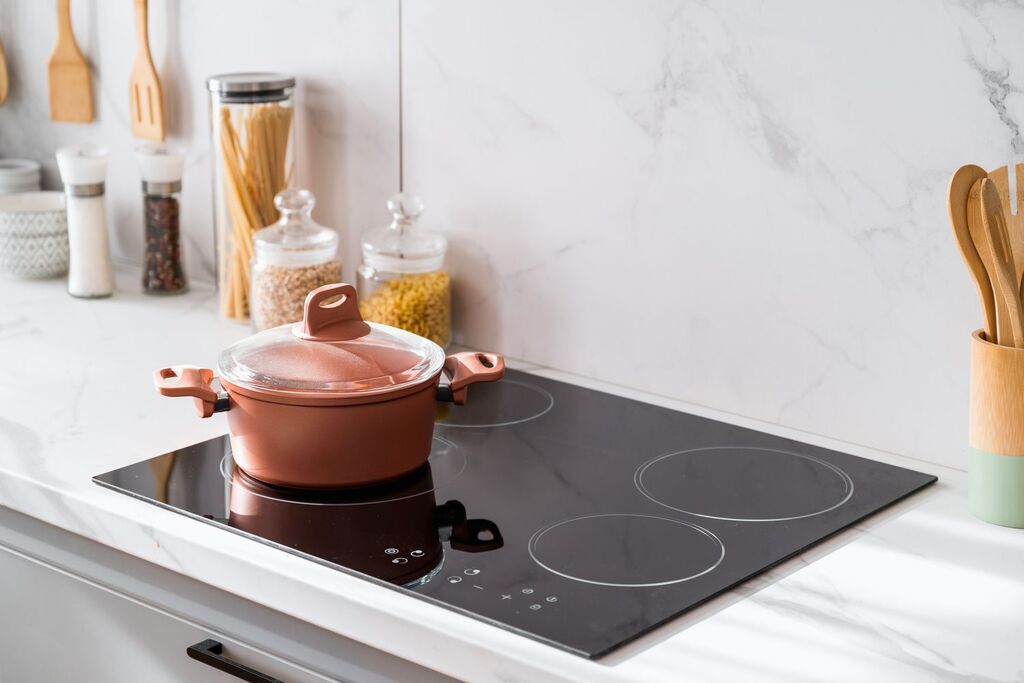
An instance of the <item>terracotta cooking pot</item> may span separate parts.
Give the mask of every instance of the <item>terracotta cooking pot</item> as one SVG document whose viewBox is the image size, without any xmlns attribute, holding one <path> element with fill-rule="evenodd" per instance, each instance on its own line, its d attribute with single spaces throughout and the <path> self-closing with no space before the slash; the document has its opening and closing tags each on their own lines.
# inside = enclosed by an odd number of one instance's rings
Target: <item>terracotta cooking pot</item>
<svg viewBox="0 0 1024 683">
<path fill-rule="evenodd" d="M 234 461 L 249 475 L 266 483 L 299 488 L 337 488 L 373 484 L 406 475 L 425 463 L 429 455 L 437 400 L 465 403 L 469 384 L 500 379 L 504 373 L 504 359 L 498 354 L 470 352 L 446 356 L 440 346 L 420 336 L 392 327 L 361 320 L 354 286 L 336 283 L 313 290 L 305 300 L 304 321 L 262 331 L 230 346 L 220 354 L 216 375 L 225 391 L 219 394 L 211 385 L 216 373 L 210 369 L 187 366 L 164 367 L 153 374 L 157 389 L 164 396 L 193 396 L 198 414 L 203 418 L 228 410 L 228 426 Z"/>
<path fill-rule="evenodd" d="M 425 582 L 440 569 L 444 555 L 443 542 L 448 541 L 454 550 L 476 553 L 502 548 L 503 542 L 498 526 L 487 519 L 467 519 L 465 507 L 456 499 L 437 506 L 429 463 L 412 474 L 378 486 L 330 491 L 285 489 L 257 482 L 236 467 L 231 480 L 229 522 L 231 526 L 392 583 L 406 585 Z"/>
</svg>

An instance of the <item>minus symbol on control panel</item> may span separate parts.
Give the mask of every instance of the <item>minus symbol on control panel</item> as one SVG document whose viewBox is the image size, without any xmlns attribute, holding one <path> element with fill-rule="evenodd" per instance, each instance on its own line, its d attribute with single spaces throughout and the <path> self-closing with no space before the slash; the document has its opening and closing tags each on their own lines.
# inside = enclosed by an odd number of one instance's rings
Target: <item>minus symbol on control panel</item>
<svg viewBox="0 0 1024 683">
<path fill-rule="evenodd" d="M 480 590 L 484 590 L 483 587 L 482 587 L 478 585 L 472 584 L 472 588 L 473 587 Z"/>
</svg>

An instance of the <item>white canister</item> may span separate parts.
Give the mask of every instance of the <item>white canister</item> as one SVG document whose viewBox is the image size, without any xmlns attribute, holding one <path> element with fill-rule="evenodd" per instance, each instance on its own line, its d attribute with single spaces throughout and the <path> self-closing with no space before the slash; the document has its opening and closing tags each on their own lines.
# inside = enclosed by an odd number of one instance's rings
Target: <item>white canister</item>
<svg viewBox="0 0 1024 683">
<path fill-rule="evenodd" d="M 110 296 L 113 292 L 113 276 L 109 245 L 105 201 L 105 180 L 107 161 L 107 149 L 90 145 L 77 145 L 60 148 L 55 155 L 65 188 L 70 257 L 68 277 L 68 291 L 73 297 L 96 298 Z"/>
</svg>

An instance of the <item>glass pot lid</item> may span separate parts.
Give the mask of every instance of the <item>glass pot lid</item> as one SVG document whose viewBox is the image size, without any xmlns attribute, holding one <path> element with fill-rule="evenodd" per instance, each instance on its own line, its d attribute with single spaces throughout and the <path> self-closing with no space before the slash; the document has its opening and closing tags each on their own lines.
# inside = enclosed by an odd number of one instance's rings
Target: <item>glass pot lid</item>
<svg viewBox="0 0 1024 683">
<path fill-rule="evenodd" d="M 271 394 L 279 400 L 296 399 L 358 399 L 401 390 L 425 381 L 440 371 L 445 359 L 443 350 L 428 339 L 393 327 L 363 321 L 359 312 L 355 287 L 347 284 L 332 284 L 313 290 L 305 300 L 303 321 L 271 328 L 246 338 L 224 350 L 218 361 L 219 376 L 231 384 L 261 394 Z"/>
</svg>

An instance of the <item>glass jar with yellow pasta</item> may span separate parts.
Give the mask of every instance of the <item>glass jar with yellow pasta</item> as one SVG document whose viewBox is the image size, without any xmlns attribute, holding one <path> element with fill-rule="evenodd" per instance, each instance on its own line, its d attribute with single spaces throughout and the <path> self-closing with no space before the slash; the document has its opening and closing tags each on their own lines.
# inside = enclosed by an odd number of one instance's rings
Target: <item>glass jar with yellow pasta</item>
<svg viewBox="0 0 1024 683">
<path fill-rule="evenodd" d="M 364 319 L 400 328 L 427 338 L 444 347 L 450 342 L 451 330 L 450 314 L 451 306 L 449 273 L 443 268 L 448 243 L 443 235 L 419 230 L 416 225 L 424 205 L 418 196 L 402 193 L 392 197 L 387 204 L 393 219 L 389 225 L 366 234 L 362 241 L 362 262 L 358 270 L 358 283 L 360 311 Z"/>
</svg>

